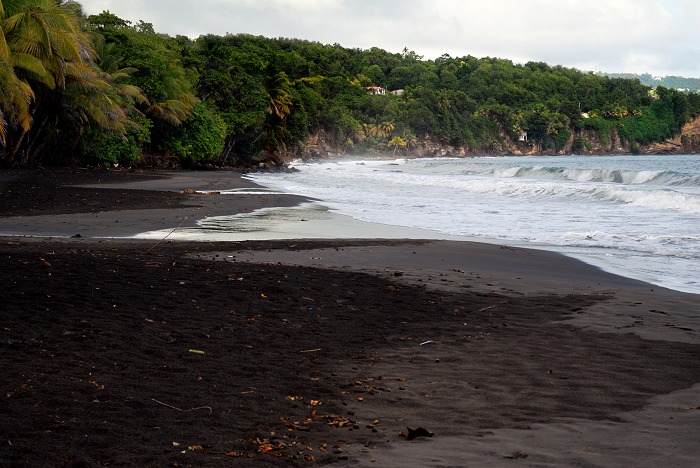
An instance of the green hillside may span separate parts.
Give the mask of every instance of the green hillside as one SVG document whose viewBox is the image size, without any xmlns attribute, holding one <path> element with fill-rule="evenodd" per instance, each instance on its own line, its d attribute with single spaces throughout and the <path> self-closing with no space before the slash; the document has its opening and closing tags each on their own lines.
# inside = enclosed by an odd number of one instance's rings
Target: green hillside
<svg viewBox="0 0 700 468">
<path fill-rule="evenodd" d="M 6 165 L 65 163 L 186 166 L 206 164 L 243 165 L 262 159 L 301 154 L 310 135 L 323 134 L 344 152 L 409 152 L 425 141 L 464 148 L 473 153 L 488 153 L 525 137 L 542 151 L 557 151 L 574 138 L 573 151 L 585 151 L 588 142 L 581 136 L 586 129 L 605 138 L 614 129 L 630 148 L 670 138 L 700 110 L 700 95 L 658 85 L 654 91 L 638 79 L 608 77 L 533 61 L 522 66 L 505 59 L 445 56 L 429 61 L 408 50 L 396 54 L 377 48 L 362 50 L 295 39 L 257 37 L 248 35 L 202 36 L 195 40 L 158 34 L 149 23 L 132 24 L 107 12 L 87 18 L 77 4 L 53 1 L 23 0 L 5 5 L 0 58 L 0 118 L 0 155 Z M 30 17 L 38 9 L 53 17 L 63 29 L 46 36 L 42 43 L 30 43 L 27 32 L 42 26 Z"/>
</svg>

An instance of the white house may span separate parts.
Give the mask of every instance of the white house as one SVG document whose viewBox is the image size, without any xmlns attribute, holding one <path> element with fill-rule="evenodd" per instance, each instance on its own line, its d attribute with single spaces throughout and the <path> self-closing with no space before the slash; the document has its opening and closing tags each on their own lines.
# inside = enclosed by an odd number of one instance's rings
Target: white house
<svg viewBox="0 0 700 468">
<path fill-rule="evenodd" d="M 367 87 L 363 87 L 369 94 L 378 95 L 386 95 L 386 89 L 378 86 L 371 86 Z"/>
</svg>

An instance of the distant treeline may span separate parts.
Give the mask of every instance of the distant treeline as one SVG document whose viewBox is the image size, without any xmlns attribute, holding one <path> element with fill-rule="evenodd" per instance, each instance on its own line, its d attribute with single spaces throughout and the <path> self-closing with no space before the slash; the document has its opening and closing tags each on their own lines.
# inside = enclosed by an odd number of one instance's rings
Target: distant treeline
<svg viewBox="0 0 700 468">
<path fill-rule="evenodd" d="M 677 76 L 672 76 L 654 77 L 650 74 L 611 73 L 602 73 L 600 74 L 612 78 L 637 79 L 643 84 L 650 87 L 655 88 L 659 86 L 676 89 L 687 92 L 700 92 L 700 78 L 688 78 Z"/>
<path fill-rule="evenodd" d="M 323 134 L 339 148 L 349 152 L 407 152 L 426 141 L 466 148 L 473 152 L 489 152 L 509 141 L 526 137 L 542 149 L 555 151 L 574 140 L 573 151 L 584 151 L 587 141 L 576 137 L 586 128 L 604 137 L 614 129 L 630 147 L 670 138 L 693 116 L 700 113 L 700 96 L 660 86 L 653 90 L 636 79 L 611 78 L 538 62 L 519 65 L 505 59 L 445 56 L 429 61 L 408 50 L 395 54 L 376 48 L 364 50 L 293 39 L 273 39 L 248 35 L 202 36 L 195 40 L 158 34 L 148 22 L 131 23 L 108 12 L 87 17 L 78 2 L 55 0 L 0 0 L 0 155 L 6 165 L 82 163 L 100 165 L 247 165 L 261 159 L 300 153 L 310 135 Z"/>
</svg>

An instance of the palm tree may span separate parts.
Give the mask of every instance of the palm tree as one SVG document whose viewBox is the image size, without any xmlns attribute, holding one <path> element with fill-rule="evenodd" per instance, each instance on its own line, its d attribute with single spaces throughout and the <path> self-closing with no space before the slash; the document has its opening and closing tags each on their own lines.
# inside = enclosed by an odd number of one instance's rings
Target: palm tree
<svg viewBox="0 0 700 468">
<path fill-rule="evenodd" d="M 65 86 L 66 80 L 71 71 L 67 65 L 69 63 L 80 65 L 90 62 L 95 56 L 89 37 L 80 28 L 78 18 L 71 2 L 65 3 L 54 0 L 17 0 L 9 2 L 5 0 L 6 5 L 3 25 L 4 35 L 12 55 L 13 66 L 29 79 L 37 81 L 52 89 Z"/>
<path fill-rule="evenodd" d="M 128 82 L 140 88 L 149 100 L 138 108 L 162 130 L 174 126 L 179 126 L 190 114 L 195 105 L 199 102 L 194 93 L 191 81 L 182 65 L 180 55 L 177 49 L 182 46 L 178 41 L 157 34 L 150 23 L 140 22 L 134 25 L 108 12 L 90 16 L 88 22 L 96 32 L 95 47 L 99 56 L 98 65 L 102 70 L 112 75 L 118 73 L 122 76 L 117 82 L 124 83 Z"/>
<path fill-rule="evenodd" d="M 95 52 L 90 37 L 80 28 L 79 7 L 75 2 L 58 0 L 4 0 L 0 13 L 1 24 L 0 55 L 0 80 L 13 86 L 3 88 L 1 105 L 3 114 L 9 113 L 11 119 L 7 128 L 10 132 L 2 131 L 6 148 L 5 163 L 26 163 L 28 159 L 38 154 L 60 125 L 70 125 L 68 129 L 77 134 L 90 122 L 123 134 L 128 119 L 122 108 L 123 101 L 109 79 L 95 64 Z M 26 138 L 30 131 L 33 136 L 29 145 Z"/>
<path fill-rule="evenodd" d="M 32 91 L 28 84 L 17 76 L 12 65 L 12 55 L 5 34 L 5 26 L 6 12 L 2 0 L 0 0 L 0 144 L 4 147 L 7 142 L 6 133 L 8 124 L 17 124 L 23 129 L 29 130 L 31 122 L 29 110 L 29 105 L 34 96 Z"/>
<path fill-rule="evenodd" d="M 268 93 L 269 101 L 266 111 L 267 114 L 275 114 L 278 118 L 283 119 L 291 113 L 292 99 L 289 89 L 291 84 L 286 72 L 280 72 L 269 78 L 266 87 Z"/>
<path fill-rule="evenodd" d="M 29 110 L 29 106 L 34 97 L 31 87 L 24 81 L 18 78 L 9 60 L 4 57 L 0 57 L 0 143 L 3 147 L 7 144 L 6 132 L 8 126 L 19 125 L 25 131 L 29 130 L 31 123 L 31 118 Z"/>
<path fill-rule="evenodd" d="M 148 99 L 140 88 L 127 82 L 133 73 L 137 72 L 137 69 L 131 67 L 119 68 L 121 58 L 117 52 L 115 43 L 107 43 L 102 36 L 98 35 L 94 41 L 96 51 L 98 59 L 97 64 L 101 72 L 100 76 L 105 81 L 111 83 L 116 94 L 127 100 L 143 105 L 149 105 Z"/>
<path fill-rule="evenodd" d="M 157 101 L 148 106 L 145 112 L 148 116 L 164 121 L 172 125 L 178 126 L 189 116 L 195 105 L 199 102 L 195 95 L 184 85 L 189 82 L 184 77 L 184 69 L 180 66 L 177 58 L 173 57 L 168 62 L 164 71 L 161 72 L 158 78 L 162 87 L 160 96 L 152 96 L 152 100 Z"/>
<path fill-rule="evenodd" d="M 287 133 L 285 120 L 287 116 L 291 114 L 292 108 L 291 82 L 285 72 L 279 72 L 265 80 L 264 85 L 267 95 L 267 104 L 264 112 L 269 115 L 265 120 L 262 133 L 265 137 L 267 149 L 272 150 L 279 148 L 286 152 L 285 137 Z"/>
<path fill-rule="evenodd" d="M 418 143 L 418 139 L 417 138 L 413 133 L 409 132 L 408 133 L 404 135 L 404 139 L 407 149 L 411 149 L 416 147 Z"/>
<path fill-rule="evenodd" d="M 11 64 L 16 80 L 6 68 L 3 73 L 5 81 L 15 85 L 4 99 L 6 110 L 14 110 L 16 114 L 14 120 L 19 126 L 19 135 L 12 135 L 14 140 L 5 157 L 6 162 L 13 163 L 27 135 L 32 127 L 30 117 L 35 117 L 41 101 L 47 91 L 65 87 L 67 78 L 71 75 L 79 76 L 85 72 L 84 62 L 90 60 L 92 50 L 88 38 L 79 28 L 75 12 L 69 4 L 58 3 L 54 0 L 4 0 L 2 10 L 2 38 L 0 48 L 5 61 Z M 30 99 L 34 99 L 34 106 L 29 107 Z M 22 105 L 23 99 L 27 106 Z"/>
<path fill-rule="evenodd" d="M 408 145 L 407 144 L 402 138 L 398 136 L 394 136 L 388 143 L 388 147 L 392 147 L 392 145 L 394 149 L 393 154 L 395 155 L 398 148 L 404 148 Z"/>
<path fill-rule="evenodd" d="M 389 138 L 394 130 L 396 125 L 392 122 L 386 121 L 380 125 L 380 130 L 378 133 L 387 138 Z"/>
</svg>

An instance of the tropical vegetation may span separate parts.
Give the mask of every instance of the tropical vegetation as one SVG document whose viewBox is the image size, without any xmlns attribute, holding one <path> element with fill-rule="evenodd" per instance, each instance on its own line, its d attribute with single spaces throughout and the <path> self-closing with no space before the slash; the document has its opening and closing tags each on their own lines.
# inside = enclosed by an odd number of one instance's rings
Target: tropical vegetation
<svg viewBox="0 0 700 468">
<path fill-rule="evenodd" d="M 295 39 L 274 39 L 241 34 L 221 36 L 205 35 L 195 39 L 158 34 L 150 23 L 132 23 L 107 12 L 87 17 L 78 2 L 67 0 L 0 0 L 0 157 L 5 165 L 56 164 L 208 166 L 241 165 L 303 154 L 312 140 L 320 140 L 342 152 L 405 154 L 427 144 L 457 148 L 473 153 L 503 152 L 519 144 L 537 151 L 588 151 L 593 139 L 605 145 L 617 138 L 631 150 L 675 136 L 686 122 L 700 113 L 700 95 L 659 86 L 654 89 L 634 79 L 608 77 L 538 62 L 516 64 L 506 59 L 444 56 L 428 61 L 408 49 L 396 54 L 377 48 L 362 50 Z"/>
</svg>

